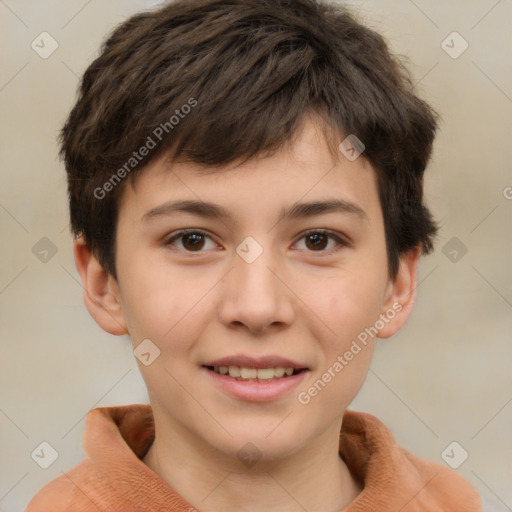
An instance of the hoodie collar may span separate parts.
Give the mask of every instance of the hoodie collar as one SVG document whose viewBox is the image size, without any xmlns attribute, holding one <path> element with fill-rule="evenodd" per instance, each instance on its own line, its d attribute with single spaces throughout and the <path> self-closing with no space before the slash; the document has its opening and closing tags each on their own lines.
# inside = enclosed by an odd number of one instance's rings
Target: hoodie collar
<svg viewBox="0 0 512 512">
<path fill-rule="evenodd" d="M 481 512 L 481 501 L 475 489 L 462 477 L 448 468 L 417 457 L 398 445 L 388 428 L 377 418 L 369 414 L 347 410 L 344 414 L 339 441 L 339 453 L 352 473 L 363 482 L 364 490 L 343 512 L 367 512 L 371 510 L 383 510 L 397 512 Z M 99 477 L 113 493 L 123 497 L 123 503 L 139 506 L 141 511 L 168 510 L 171 505 L 174 512 L 187 512 L 194 509 L 142 461 L 155 438 L 155 426 L 151 405 L 135 404 L 126 406 L 97 408 L 89 412 L 83 442 L 84 449 Z"/>
</svg>

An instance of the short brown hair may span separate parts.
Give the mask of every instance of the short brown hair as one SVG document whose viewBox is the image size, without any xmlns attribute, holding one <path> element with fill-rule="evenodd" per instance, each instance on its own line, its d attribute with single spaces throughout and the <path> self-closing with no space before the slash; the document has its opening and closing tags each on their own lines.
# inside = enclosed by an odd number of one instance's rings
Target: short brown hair
<svg viewBox="0 0 512 512">
<path fill-rule="evenodd" d="M 83 237 L 106 271 L 115 276 L 115 237 L 119 198 L 126 183 L 163 151 L 172 147 L 175 156 L 212 168 L 277 150 L 292 140 L 307 113 L 319 113 L 340 139 L 352 133 L 365 144 L 365 156 L 376 171 L 385 227 L 389 273 L 394 278 L 401 254 L 420 245 L 424 253 L 431 252 L 437 227 L 423 201 L 423 174 L 430 156 L 437 125 L 435 112 L 415 94 L 410 76 L 398 59 L 390 54 L 385 40 L 377 33 L 361 24 L 346 8 L 316 0 L 177 0 L 154 11 L 136 14 L 116 28 L 104 43 L 99 56 L 90 65 L 82 78 L 78 99 L 61 132 L 61 154 L 67 170 L 72 233 Z M 146 146 L 145 158 L 135 158 L 134 152 Z"/>
</svg>

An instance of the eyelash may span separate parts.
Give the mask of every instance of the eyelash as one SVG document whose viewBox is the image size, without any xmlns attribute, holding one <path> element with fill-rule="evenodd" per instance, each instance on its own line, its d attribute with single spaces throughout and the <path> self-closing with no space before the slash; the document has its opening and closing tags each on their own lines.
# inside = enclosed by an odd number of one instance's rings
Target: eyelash
<svg viewBox="0 0 512 512">
<path fill-rule="evenodd" d="M 340 250 L 344 247 L 350 246 L 348 242 L 337 234 L 329 230 L 317 229 L 312 229 L 302 234 L 299 241 L 313 234 L 319 234 L 326 235 L 337 242 L 338 246 L 335 249 L 314 251 L 312 250 L 306 251 L 312 253 L 327 254 L 331 254 Z M 187 235 L 194 234 L 202 235 L 213 240 L 212 237 L 205 232 L 199 229 L 180 230 L 166 240 L 165 245 L 172 245 L 173 242 Z M 176 249 L 190 254 L 200 254 L 204 252 L 203 250 L 199 251 L 190 251 L 182 249 Z"/>
</svg>

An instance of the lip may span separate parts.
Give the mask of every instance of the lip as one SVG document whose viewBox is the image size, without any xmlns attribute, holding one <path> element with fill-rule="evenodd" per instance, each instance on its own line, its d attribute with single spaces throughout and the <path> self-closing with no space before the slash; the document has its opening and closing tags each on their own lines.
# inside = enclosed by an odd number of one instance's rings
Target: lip
<svg viewBox="0 0 512 512">
<path fill-rule="evenodd" d="M 225 375 L 219 374 L 203 366 L 202 369 L 215 386 L 223 392 L 237 399 L 253 402 L 264 402 L 278 399 L 288 394 L 295 388 L 301 384 L 311 371 L 305 369 L 296 374 L 268 382 L 248 381 L 239 381 Z M 276 366 L 283 366 L 280 363 Z"/>
<path fill-rule="evenodd" d="M 241 354 L 239 354 L 208 361 L 201 366 L 236 366 L 260 369 L 276 367 L 292 368 L 297 370 L 302 369 L 309 369 L 307 365 L 276 355 L 271 355 L 259 357 L 253 357 Z"/>
</svg>

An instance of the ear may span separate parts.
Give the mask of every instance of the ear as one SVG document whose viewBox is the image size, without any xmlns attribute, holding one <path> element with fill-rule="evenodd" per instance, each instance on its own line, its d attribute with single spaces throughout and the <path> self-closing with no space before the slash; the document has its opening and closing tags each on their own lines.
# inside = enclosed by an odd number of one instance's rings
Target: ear
<svg viewBox="0 0 512 512">
<path fill-rule="evenodd" d="M 114 277 L 108 274 L 102 267 L 85 242 L 84 238 L 81 236 L 74 241 L 74 253 L 75 263 L 83 284 L 85 305 L 91 315 L 102 329 L 109 333 L 116 335 L 129 334 L 122 310 L 119 289 L 117 282 Z"/>
<path fill-rule="evenodd" d="M 421 253 L 421 246 L 401 255 L 400 259 L 398 272 L 396 276 L 389 284 L 386 294 L 382 312 L 380 317 L 384 327 L 380 329 L 377 338 L 388 338 L 398 332 L 408 319 L 412 311 L 416 299 L 417 277 L 417 269 L 419 260 Z"/>
</svg>

